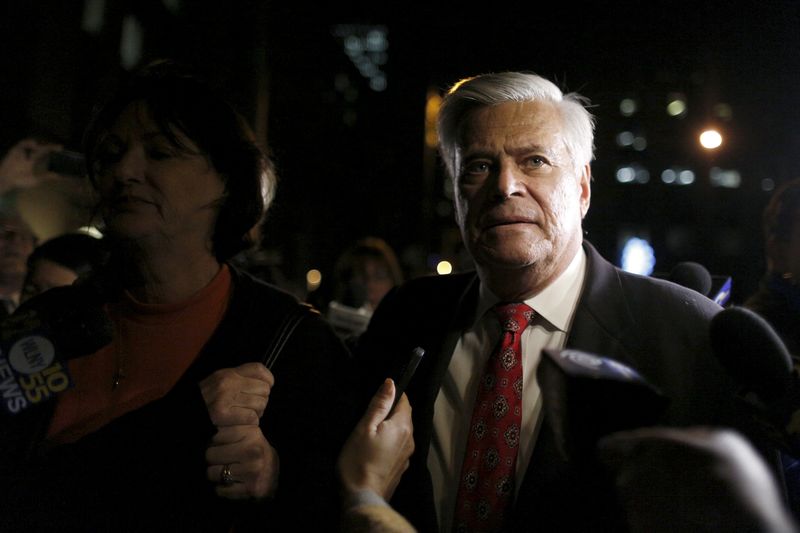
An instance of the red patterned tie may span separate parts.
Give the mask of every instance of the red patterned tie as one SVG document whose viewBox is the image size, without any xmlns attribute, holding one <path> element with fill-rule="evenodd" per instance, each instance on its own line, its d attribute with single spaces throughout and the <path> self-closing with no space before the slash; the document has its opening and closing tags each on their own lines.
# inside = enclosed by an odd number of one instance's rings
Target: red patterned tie
<svg viewBox="0 0 800 533">
<path fill-rule="evenodd" d="M 523 380 L 521 349 L 521 335 L 533 316 L 533 309 L 522 303 L 497 304 L 494 309 L 501 323 L 503 334 L 498 346 L 490 356 L 480 383 L 472 415 L 454 514 L 453 532 L 496 532 L 502 529 L 515 484 L 514 480 L 521 425 Z"/>
</svg>

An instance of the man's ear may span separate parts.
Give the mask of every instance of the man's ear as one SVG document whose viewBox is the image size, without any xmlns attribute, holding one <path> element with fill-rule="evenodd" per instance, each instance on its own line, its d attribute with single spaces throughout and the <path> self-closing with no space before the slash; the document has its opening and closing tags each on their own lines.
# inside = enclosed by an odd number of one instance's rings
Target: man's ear
<svg viewBox="0 0 800 533">
<path fill-rule="evenodd" d="M 579 169 L 580 175 L 580 198 L 581 218 L 585 217 L 589 209 L 591 197 L 591 167 L 589 163 Z"/>
<path fill-rule="evenodd" d="M 781 273 L 785 272 L 788 268 L 787 262 L 788 246 L 786 242 L 774 236 L 768 238 L 766 245 L 766 251 L 767 269 L 772 272 Z"/>
</svg>

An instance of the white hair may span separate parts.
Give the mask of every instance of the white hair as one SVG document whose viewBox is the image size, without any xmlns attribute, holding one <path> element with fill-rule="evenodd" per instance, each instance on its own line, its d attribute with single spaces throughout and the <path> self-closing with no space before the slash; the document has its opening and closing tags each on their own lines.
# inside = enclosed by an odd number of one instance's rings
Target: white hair
<svg viewBox="0 0 800 533">
<path fill-rule="evenodd" d="M 519 102 L 542 101 L 553 104 L 562 117 L 564 134 L 564 143 L 576 168 L 589 164 L 593 158 L 594 118 L 585 107 L 589 104 L 588 99 L 576 93 L 564 94 L 554 83 L 536 74 L 519 72 L 502 72 L 485 74 L 459 81 L 447 92 L 439 112 L 438 121 L 439 149 L 447 170 L 451 177 L 455 180 L 458 173 L 456 166 L 456 150 L 462 125 L 471 112 L 481 107 L 498 105 L 507 102 Z"/>
</svg>

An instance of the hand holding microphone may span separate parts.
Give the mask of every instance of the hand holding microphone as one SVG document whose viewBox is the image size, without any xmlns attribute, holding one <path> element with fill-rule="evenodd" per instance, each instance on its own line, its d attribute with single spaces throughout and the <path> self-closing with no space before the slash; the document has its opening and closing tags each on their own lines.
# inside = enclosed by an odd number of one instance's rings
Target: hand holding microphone
<svg viewBox="0 0 800 533">
<path fill-rule="evenodd" d="M 788 533 L 797 531 L 791 517 L 782 504 L 782 496 L 767 466 L 746 439 L 730 430 L 701 427 L 684 428 L 648 427 L 613 434 L 603 438 L 598 446 L 600 459 L 612 474 L 619 503 L 624 511 L 630 533 L 663 533 L 684 531 L 716 533 L 750 531 L 770 533 Z"/>
</svg>

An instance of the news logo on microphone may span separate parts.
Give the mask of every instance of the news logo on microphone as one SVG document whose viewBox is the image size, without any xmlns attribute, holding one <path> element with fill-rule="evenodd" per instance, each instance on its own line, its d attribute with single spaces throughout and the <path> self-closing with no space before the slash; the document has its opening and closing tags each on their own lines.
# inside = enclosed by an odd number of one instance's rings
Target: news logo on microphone
<svg viewBox="0 0 800 533">
<path fill-rule="evenodd" d="M 7 318 L 3 322 L 0 335 L 0 392 L 3 407 L 9 414 L 17 414 L 30 407 L 44 402 L 50 399 L 56 394 L 72 387 L 73 383 L 52 339 L 51 334 L 34 311 L 25 311 Z"/>
</svg>

